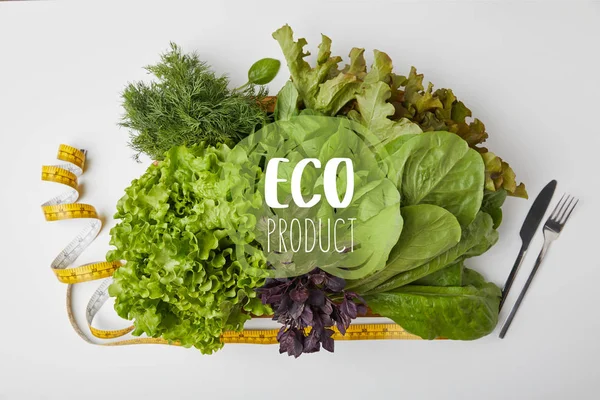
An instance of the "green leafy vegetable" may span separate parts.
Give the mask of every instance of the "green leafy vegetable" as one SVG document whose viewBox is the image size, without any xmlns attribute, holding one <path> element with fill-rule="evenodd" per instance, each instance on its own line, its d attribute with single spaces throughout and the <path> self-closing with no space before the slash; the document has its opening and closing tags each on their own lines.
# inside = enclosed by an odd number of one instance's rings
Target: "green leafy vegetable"
<svg viewBox="0 0 600 400">
<path fill-rule="evenodd" d="M 401 210 L 405 223 L 401 236 L 397 244 L 391 252 L 386 270 L 392 270 L 396 272 L 402 272 L 412 268 L 414 264 L 431 258 L 447 250 L 459 242 L 461 235 L 460 227 L 454 217 L 441 207 L 430 205 L 403 206 Z"/>
<path fill-rule="evenodd" d="M 473 340 L 489 334 L 496 326 L 498 318 L 498 311 L 501 294 L 500 289 L 492 283 L 488 283 L 478 274 L 474 271 L 466 270 L 466 284 L 462 286 L 428 286 L 408 285 L 393 291 L 365 296 L 365 300 L 374 312 L 390 318 L 408 331 L 426 339 L 434 339 L 440 337 L 459 340 Z"/>
<path fill-rule="evenodd" d="M 401 211 L 404 222 L 404 226 L 400 238 L 390 254 L 384 269 L 364 279 L 352 283 L 348 287 L 359 294 L 367 293 L 396 275 L 419 266 L 456 245 L 461 237 L 461 228 L 455 217 L 443 208 L 432 205 L 423 204 L 412 206 L 403 207 Z"/>
<path fill-rule="evenodd" d="M 267 94 L 264 89 L 256 90 L 254 85 L 246 85 L 236 92 L 228 89 L 229 81 L 226 76 L 217 77 L 207 64 L 199 60 L 196 54 L 184 54 L 175 44 L 171 44 L 171 51 L 163 55 L 159 64 L 146 67 L 147 71 L 155 76 L 156 80 L 149 83 L 139 82 L 129 84 L 122 94 L 125 113 L 121 125 L 131 130 L 130 146 L 139 154 L 143 152 L 155 160 L 162 160 L 166 151 L 175 146 L 183 145 L 190 146 L 202 142 L 212 145 L 223 143 L 231 146 L 267 122 L 267 115 L 258 102 Z"/>
<path fill-rule="evenodd" d="M 477 146 L 484 142 L 488 137 L 484 124 L 476 118 L 470 122 L 466 120 L 472 116 L 471 110 L 458 100 L 450 89 L 439 89 L 434 92 L 431 82 L 425 90 L 423 83 L 423 74 L 417 74 L 416 69 L 412 66 L 408 77 L 394 76 L 393 95 L 390 101 L 397 111 L 396 118 L 406 118 L 416 123 L 425 131 L 447 131 L 452 132 L 463 138 L 472 147 L 479 151 L 486 161 L 486 188 L 493 191 L 503 187 L 510 195 L 527 198 L 527 193 L 523 184 L 516 185 L 514 172 L 510 166 L 492 153 L 486 157 L 487 149 Z M 489 158 L 497 159 L 491 164 L 487 162 Z"/>
<path fill-rule="evenodd" d="M 291 115 L 301 114 L 346 116 L 362 125 L 382 142 L 392 164 L 387 176 L 393 179 L 401 195 L 404 224 L 400 239 L 391 252 L 384 268 L 364 277 L 349 282 L 348 288 L 360 294 L 365 294 L 368 305 L 377 313 L 391 318 L 410 331 L 427 338 L 442 336 L 458 339 L 473 339 L 489 333 L 497 323 L 499 294 L 495 285 L 477 281 L 462 286 L 462 280 L 473 275 L 463 271 L 463 260 L 484 252 L 497 241 L 497 233 L 493 228 L 500 223 L 501 213 L 500 206 L 506 193 L 526 197 L 524 186 L 516 184 L 512 170 L 507 164 L 478 146 L 488 137 L 484 126 L 479 120 L 469 121 L 471 111 L 446 88 L 433 92 L 432 84 L 425 90 L 422 83 L 423 77 L 413 68 L 408 78 L 393 74 L 391 61 L 385 53 L 376 51 L 372 68 L 367 70 L 363 49 L 351 49 L 350 64 L 339 70 L 340 57 L 331 57 L 331 40 L 323 35 L 316 66 L 312 68 L 305 60 L 304 38 L 295 42 L 290 28 L 286 25 L 273 35 L 281 45 L 293 78 L 279 95 L 286 96 L 287 113 Z M 293 105 L 287 100 L 292 83 L 296 89 Z M 487 195 L 483 205 L 484 187 L 495 195 Z M 281 119 L 289 118 L 283 112 Z"/>
<path fill-rule="evenodd" d="M 500 225 L 502 221 L 503 215 L 501 208 L 507 196 L 507 192 L 503 189 L 500 189 L 496 191 L 491 191 L 485 190 L 482 202 L 481 210 L 489 214 L 492 218 L 494 222 L 494 229 L 497 229 Z"/>
<path fill-rule="evenodd" d="M 349 117 L 356 120 L 365 126 L 382 140 L 391 140 L 405 134 L 421 133 L 421 128 L 405 119 L 394 121 L 390 119 L 395 113 L 393 105 L 387 102 L 391 95 L 391 90 L 389 86 L 383 82 L 377 80 L 376 84 L 364 85 L 363 91 L 356 95 L 356 110 L 351 110 L 348 114 Z M 372 68 L 376 68 L 375 64 Z"/>
<path fill-rule="evenodd" d="M 387 257 L 402 231 L 402 218 L 400 212 L 400 196 L 393 182 L 386 178 L 384 171 L 380 169 L 378 155 L 370 145 L 369 134 L 362 126 L 348 119 L 309 115 L 300 115 L 270 124 L 240 142 L 236 147 L 248 155 L 249 165 L 262 165 L 267 160 L 283 158 L 287 161 L 278 165 L 278 176 L 286 181 L 277 183 L 278 199 L 286 208 L 271 208 L 266 203 L 255 209 L 255 217 L 258 222 L 257 239 L 266 251 L 269 264 L 273 266 L 276 275 L 286 277 L 302 275 L 317 267 L 333 275 L 347 279 L 358 279 L 384 267 Z M 352 160 L 354 193 L 349 204 L 342 208 L 335 208 L 326 200 L 324 172 L 327 162 L 334 158 L 346 158 Z M 299 207 L 292 199 L 292 176 L 299 162 L 310 158 L 320 161 L 320 168 L 307 167 L 303 172 L 300 182 L 301 191 L 306 200 L 319 195 L 322 201 L 311 207 Z M 342 163 L 336 177 L 338 198 L 345 196 L 347 184 L 347 165 Z M 246 181 L 257 182 L 257 193 L 265 194 L 265 174 L 251 170 Z M 292 236 L 292 223 L 299 222 L 299 227 Z M 292 250 L 295 243 L 299 243 L 297 250 Z M 315 230 L 305 229 L 311 225 Z M 286 109 L 278 104 L 279 110 Z M 372 138 L 376 145 L 378 139 Z"/>
<path fill-rule="evenodd" d="M 323 34 L 316 65 L 314 69 L 303 59 L 311 53 L 305 52 L 306 39 L 293 40 L 293 32 L 287 24 L 272 34 L 283 50 L 292 77 L 292 81 L 298 92 L 299 97 L 304 107 L 325 115 L 346 114 L 366 127 L 381 140 L 390 140 L 402 134 L 422 132 L 419 127 L 405 119 L 394 121 L 389 119 L 394 113 L 394 107 L 385 101 L 391 97 L 391 88 L 385 83 L 390 81 L 392 66 L 391 59 L 384 53 L 375 50 L 374 64 L 367 73 L 363 49 L 354 48 L 350 53 L 350 63 L 340 72 L 337 67 L 342 57 L 331 57 L 331 40 Z M 355 110 L 346 109 L 346 105 L 356 101 L 359 112 Z"/>
<path fill-rule="evenodd" d="M 463 274 L 464 266 L 462 261 L 460 261 L 445 267 L 422 278 L 417 280 L 411 284 L 419 286 L 461 286 L 463 281 Z"/>
<path fill-rule="evenodd" d="M 399 116 L 405 117 L 417 123 L 426 131 L 449 131 L 455 133 L 461 137 L 472 147 L 485 141 L 488 135 L 482 122 L 477 119 L 467 123 L 467 118 L 472 116 L 470 110 L 460 101 L 454 95 L 451 89 L 439 89 L 434 92 L 431 82 L 425 90 L 423 83 L 424 78 L 423 74 L 417 74 L 416 68 L 412 67 L 407 77 L 396 76 L 394 84 L 394 96 L 391 101 L 397 110 Z"/>
<path fill-rule="evenodd" d="M 493 191 L 503 188 L 512 196 L 528 197 L 523 184 L 517 185 L 514 172 L 509 165 L 479 145 L 488 138 L 484 124 L 478 119 L 471 120 L 471 112 L 464 103 L 458 100 L 450 89 L 439 89 L 433 92 L 433 85 L 429 84 L 426 90 L 423 84 L 423 74 L 418 74 L 413 66 L 407 77 L 393 73 L 392 59 L 385 53 L 375 50 L 373 64 L 368 72 L 364 56 L 364 49 L 354 48 L 349 52 L 350 64 L 339 70 L 338 65 L 342 60 L 341 56 L 331 56 L 331 39 L 323 34 L 318 54 L 316 66 L 312 68 L 305 58 L 311 53 L 303 51 L 307 43 L 303 37 L 294 42 L 292 29 L 286 24 L 272 35 L 279 43 L 288 65 L 293 83 L 297 89 L 299 98 L 298 107 L 312 110 L 324 115 L 348 116 L 364 125 L 382 140 L 392 140 L 400 135 L 425 131 L 449 131 L 461 137 L 484 158 L 486 169 L 486 189 Z"/>
<path fill-rule="evenodd" d="M 238 150 L 231 150 L 225 145 L 215 148 L 200 145 L 192 148 L 174 147 L 166 154 L 166 158 L 156 166 L 152 166 L 138 179 L 134 180 L 118 203 L 115 218 L 121 220 L 111 231 L 111 242 L 116 248 L 107 255 L 107 260 L 125 260 L 127 264 L 116 271 L 109 293 L 116 298 L 115 309 L 120 317 L 134 320 L 134 335 L 144 334 L 179 342 L 185 347 L 194 346 L 204 353 L 210 353 L 222 347 L 219 336 L 226 330 L 241 330 L 250 314 L 260 315 L 269 311 L 257 297 L 255 289 L 263 285 L 266 272 L 261 276 L 258 272 L 267 270 L 266 258 L 253 239 L 256 221 L 248 211 L 251 201 L 236 194 L 237 188 L 249 185 L 239 171 L 245 156 Z M 241 265 L 251 265 L 255 273 L 251 274 Z M 243 238 L 244 249 L 240 253 L 238 241 Z M 234 232 L 237 242 L 232 241 Z"/>
<path fill-rule="evenodd" d="M 486 179 L 485 188 L 489 191 L 494 191 L 502 189 L 506 190 L 508 194 L 519 197 L 527 198 L 528 196 L 524 185 L 521 183 L 517 185 L 516 180 L 516 176 L 514 172 L 507 163 L 493 153 L 482 147 L 479 151 L 480 151 L 486 167 Z"/>
<path fill-rule="evenodd" d="M 300 39 L 294 43 L 292 29 L 286 25 L 274 33 L 273 37 L 279 42 L 287 62 L 293 81 L 306 108 L 312 109 L 327 115 L 334 115 L 349 101 L 354 97 L 355 91 L 359 88 L 360 83 L 356 76 L 351 74 L 341 74 L 336 67 L 341 60 L 339 56 L 331 57 L 331 40 L 326 36 L 322 34 L 322 40 L 317 57 L 317 65 L 313 68 L 303 59 L 311 53 L 304 52 L 303 48 L 307 43 L 305 39 Z"/>
<path fill-rule="evenodd" d="M 276 76 L 280 68 L 280 61 L 276 59 L 270 58 L 264 58 L 254 63 L 251 67 L 248 72 L 248 79 L 249 83 L 259 85 L 264 85 L 272 81 Z"/>
<path fill-rule="evenodd" d="M 395 165 L 395 169 L 398 173 L 397 187 L 401 192 L 403 205 L 432 204 L 445 208 L 456 216 L 461 225 L 467 225 L 472 222 L 480 208 L 483 196 L 484 170 L 483 162 L 479 154 L 467 146 L 466 142 L 455 135 L 447 132 L 427 132 L 410 139 L 395 153 L 390 155 Z"/>
<path fill-rule="evenodd" d="M 157 65 L 146 67 L 156 81 L 130 84 L 123 93 L 125 113 L 122 125 L 132 130 L 131 147 L 161 161 L 132 184 L 118 204 L 116 218 L 121 221 L 111 231 L 112 250 L 106 259 L 128 261 L 116 274 L 109 291 L 119 315 L 135 322 L 134 334 L 161 337 L 211 354 L 222 346 L 220 338 L 224 330 L 241 330 L 246 319 L 272 311 L 257 298 L 256 289 L 264 285 L 266 277 L 299 277 L 275 280 L 262 289 L 271 304 L 280 304 L 285 324 L 328 327 L 339 311 L 324 310 L 315 318 L 303 304 L 322 307 L 321 297 L 305 288 L 307 280 L 328 277 L 338 293 L 345 289 L 345 319 L 357 316 L 355 299 L 362 295 L 372 310 L 395 321 L 409 331 L 429 340 L 438 337 L 469 340 L 488 334 L 497 323 L 500 290 L 464 265 L 464 260 L 484 253 L 497 241 L 505 196 L 528 196 L 508 164 L 481 146 L 488 136 L 485 127 L 449 89 L 434 90 L 413 67 L 407 77 L 394 74 L 391 57 L 375 49 L 372 66 L 367 68 L 363 49 L 351 48 L 349 64 L 340 69 L 341 57 L 331 55 L 331 40 L 323 35 L 314 67 L 307 62 L 306 39 L 294 40 L 291 28 L 286 25 L 272 34 L 282 48 L 291 76 L 277 96 L 271 125 L 265 107 L 266 89 L 254 86 L 267 84 L 277 75 L 281 62 L 268 58 L 256 62 L 248 71 L 248 84 L 230 91 L 228 78 L 216 76 L 195 54 L 183 54 L 175 44 Z M 322 165 L 304 169 L 298 185 L 305 200 L 316 194 L 326 198 L 323 168 L 331 158 L 351 159 L 353 164 L 340 164 L 333 175 L 338 196 L 343 195 L 352 178 L 356 189 L 349 206 L 335 208 L 326 200 L 309 207 L 298 206 L 292 192 L 293 169 L 305 158 L 317 159 Z M 303 246 L 295 250 L 292 239 L 285 245 L 281 222 L 285 220 L 291 237 L 293 220 L 313 222 L 314 231 L 304 230 L 305 242 L 333 234 L 336 246 L 316 252 Z M 282 208 L 265 204 L 266 163 L 275 158 L 284 158 L 276 175 L 277 201 L 289 205 Z M 282 330 L 283 348 L 294 355 L 317 348 L 313 341 L 304 349 L 299 326 Z M 333 347 L 329 332 L 321 330 L 323 346 Z M 293 280 L 295 289 L 281 298 L 282 292 Z"/>
<path fill-rule="evenodd" d="M 299 114 L 298 109 L 298 101 L 299 97 L 297 89 L 291 81 L 288 81 L 278 94 L 274 113 L 276 121 L 286 121 Z"/>
<path fill-rule="evenodd" d="M 360 294 L 390 291 L 416 281 L 444 268 L 456 262 L 464 259 L 482 254 L 495 244 L 498 238 L 498 233 L 493 228 L 493 222 L 491 217 L 485 213 L 479 213 L 475 220 L 467 227 L 463 229 L 460 240 L 456 245 L 432 259 L 423 263 L 412 269 L 390 276 L 383 275 L 387 268 L 380 273 L 368 278 L 381 282 L 378 286 L 366 291 L 356 290 Z M 405 225 L 409 222 L 405 220 Z"/>
</svg>

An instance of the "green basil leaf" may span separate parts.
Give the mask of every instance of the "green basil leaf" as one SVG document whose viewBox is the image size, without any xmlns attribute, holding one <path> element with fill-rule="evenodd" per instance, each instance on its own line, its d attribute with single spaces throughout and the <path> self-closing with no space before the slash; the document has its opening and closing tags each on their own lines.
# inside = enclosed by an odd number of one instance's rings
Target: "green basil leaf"
<svg viewBox="0 0 600 400">
<path fill-rule="evenodd" d="M 253 64 L 250 68 L 248 72 L 248 79 L 250 83 L 258 85 L 264 85 L 272 81 L 275 77 L 279 71 L 280 67 L 280 61 L 276 59 L 270 58 L 263 58 Z"/>
</svg>

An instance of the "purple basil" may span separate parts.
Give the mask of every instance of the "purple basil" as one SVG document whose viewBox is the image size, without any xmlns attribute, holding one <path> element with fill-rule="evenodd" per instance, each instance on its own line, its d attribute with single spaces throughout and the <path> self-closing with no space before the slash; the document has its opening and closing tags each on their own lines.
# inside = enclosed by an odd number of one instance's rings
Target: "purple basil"
<svg viewBox="0 0 600 400">
<path fill-rule="evenodd" d="M 298 302 L 305 303 L 309 296 L 309 290 L 305 287 L 301 286 L 303 287 L 294 288 L 294 289 L 290 291 L 290 297 L 293 301 Z"/>
<path fill-rule="evenodd" d="M 290 356 L 298 357 L 303 353 L 309 353 L 318 352 L 321 347 L 330 352 L 334 352 L 333 327 L 334 325 L 344 335 L 352 320 L 358 316 L 366 314 L 366 306 L 363 299 L 353 292 L 344 292 L 345 283 L 344 279 L 333 276 L 317 268 L 307 274 L 292 278 L 284 279 L 269 279 L 262 288 L 258 289 L 263 304 L 269 304 L 274 311 L 273 319 L 283 324 L 277 336 L 277 340 L 280 344 L 280 353 L 286 353 Z"/>
</svg>

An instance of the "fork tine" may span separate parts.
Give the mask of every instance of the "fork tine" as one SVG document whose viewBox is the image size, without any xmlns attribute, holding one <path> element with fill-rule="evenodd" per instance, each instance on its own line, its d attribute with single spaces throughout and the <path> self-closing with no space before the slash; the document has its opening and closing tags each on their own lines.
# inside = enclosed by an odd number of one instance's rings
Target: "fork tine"
<svg viewBox="0 0 600 400">
<path fill-rule="evenodd" d="M 566 195 L 566 192 L 561 198 L 555 207 L 552 213 L 549 218 L 553 220 L 555 220 L 559 213 L 560 209 L 564 205 L 563 201 Z"/>
<path fill-rule="evenodd" d="M 568 211 L 575 198 L 569 195 L 567 195 L 567 200 L 565 200 L 564 211 L 561 207 L 561 211 L 560 213 L 556 219 L 558 221 L 562 221 L 564 217 Z"/>
<path fill-rule="evenodd" d="M 570 216 L 572 212 L 575 208 L 578 203 L 579 200 L 577 199 L 564 218 L 561 223 L 562 224 L 564 225 L 566 223 Z"/>
</svg>

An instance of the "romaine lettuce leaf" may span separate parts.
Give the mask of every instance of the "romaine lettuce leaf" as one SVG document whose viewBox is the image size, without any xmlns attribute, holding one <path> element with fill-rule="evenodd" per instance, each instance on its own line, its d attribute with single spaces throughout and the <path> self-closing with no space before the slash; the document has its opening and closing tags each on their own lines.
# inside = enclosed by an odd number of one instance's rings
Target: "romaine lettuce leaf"
<svg viewBox="0 0 600 400">
<path fill-rule="evenodd" d="M 368 295 L 364 297 L 372 311 L 381 315 L 388 317 L 408 331 L 425 339 L 434 339 L 439 337 L 458 340 L 474 340 L 486 335 L 493 331 L 498 321 L 498 312 L 501 293 L 500 289 L 492 283 L 487 283 L 476 271 L 466 270 L 466 284 L 462 286 L 426 286 L 408 285 L 389 292 Z"/>
<path fill-rule="evenodd" d="M 482 202 L 481 210 L 489 214 L 492 218 L 494 222 L 494 229 L 496 229 L 500 226 L 503 217 L 502 208 L 501 208 L 507 196 L 507 191 L 503 188 L 493 191 L 485 190 Z"/>
<path fill-rule="evenodd" d="M 410 285 L 425 286 L 461 286 L 463 281 L 463 275 L 464 265 L 462 260 L 452 264 L 451 264 L 438 271 L 432 273 L 422 278 L 415 281 Z"/>
<path fill-rule="evenodd" d="M 395 170 L 398 174 L 397 186 L 401 193 L 403 205 L 432 204 L 442 207 L 454 214 L 463 227 L 472 222 L 480 208 L 483 196 L 484 174 L 484 167 L 482 159 L 476 151 L 469 148 L 466 142 L 455 135 L 447 132 L 425 132 L 409 140 L 390 156 L 394 163 Z"/>
<path fill-rule="evenodd" d="M 397 275 L 415 268 L 452 248 L 461 240 L 461 229 L 459 223 L 453 215 L 441 207 L 426 204 L 403 207 L 401 209 L 404 225 L 400 238 L 392 250 L 385 266 L 382 270 L 363 279 L 351 283 L 347 286 L 359 294 L 367 293 Z"/>
<path fill-rule="evenodd" d="M 498 233 L 494 230 L 492 218 L 487 213 L 480 212 L 474 221 L 468 226 L 463 228 L 460 240 L 456 245 L 432 259 L 428 261 L 425 260 L 415 268 L 391 276 L 387 276 L 386 279 L 376 279 L 379 284 L 377 287 L 372 287 L 365 291 L 359 291 L 359 294 L 374 293 L 390 291 L 416 281 L 444 268 L 456 262 L 464 259 L 482 254 L 495 244 L 498 239 Z M 385 269 L 380 273 L 368 278 L 375 279 L 377 275 L 381 275 L 387 270 Z"/>
</svg>

